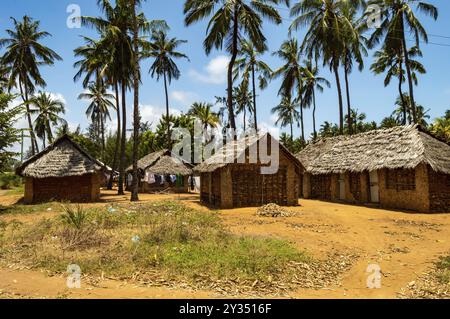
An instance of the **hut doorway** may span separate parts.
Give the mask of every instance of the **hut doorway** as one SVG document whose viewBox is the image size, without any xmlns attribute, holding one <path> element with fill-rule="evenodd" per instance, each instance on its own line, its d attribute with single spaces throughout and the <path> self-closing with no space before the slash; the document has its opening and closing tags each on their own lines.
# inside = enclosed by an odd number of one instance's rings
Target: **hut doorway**
<svg viewBox="0 0 450 319">
<path fill-rule="evenodd" d="M 378 172 L 376 171 L 372 171 L 369 173 L 370 187 L 370 201 L 373 203 L 379 203 L 379 189 Z"/>
<path fill-rule="evenodd" d="M 344 174 L 340 174 L 339 177 L 338 184 L 339 182 L 339 199 L 341 200 L 345 200 L 345 181 Z"/>
</svg>

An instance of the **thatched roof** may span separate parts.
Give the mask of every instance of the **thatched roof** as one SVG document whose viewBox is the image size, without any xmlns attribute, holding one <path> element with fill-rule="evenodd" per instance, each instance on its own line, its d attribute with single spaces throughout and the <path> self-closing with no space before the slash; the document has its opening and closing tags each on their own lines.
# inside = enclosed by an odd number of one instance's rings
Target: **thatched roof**
<svg viewBox="0 0 450 319">
<path fill-rule="evenodd" d="M 245 156 L 245 151 L 249 148 L 253 146 L 260 140 L 266 136 L 268 142 L 270 137 L 270 139 L 274 140 L 279 147 L 281 151 L 285 153 L 298 167 L 302 166 L 300 162 L 280 143 L 275 139 L 268 133 L 265 134 L 248 136 L 240 139 L 229 142 L 220 149 L 216 151 L 216 153 L 194 168 L 194 172 L 203 173 L 212 172 L 220 168 L 232 163 L 239 162 L 243 161 L 243 156 Z"/>
<path fill-rule="evenodd" d="M 305 167 L 308 172 L 315 175 L 320 174 L 352 172 L 372 171 L 386 168 L 390 169 L 403 168 L 414 168 L 422 163 L 430 165 L 435 171 L 450 174 L 450 146 L 436 139 L 424 131 L 418 125 L 411 125 L 371 131 L 351 136 L 341 136 L 322 140 L 309 145 L 296 156 Z"/>
<path fill-rule="evenodd" d="M 68 136 L 64 135 L 38 154 L 34 155 L 24 162 L 16 169 L 16 173 L 21 176 L 26 177 L 39 178 L 58 177 L 79 176 L 87 174 L 95 173 L 103 169 L 103 164 L 91 156 L 78 145 Z"/>
<path fill-rule="evenodd" d="M 143 171 L 147 171 L 153 174 L 160 175 L 182 175 L 184 176 L 193 174 L 192 173 L 191 165 L 174 155 L 169 151 L 169 150 L 166 149 L 149 154 L 138 160 L 138 168 Z M 133 166 L 129 166 L 126 171 L 131 171 Z"/>
</svg>

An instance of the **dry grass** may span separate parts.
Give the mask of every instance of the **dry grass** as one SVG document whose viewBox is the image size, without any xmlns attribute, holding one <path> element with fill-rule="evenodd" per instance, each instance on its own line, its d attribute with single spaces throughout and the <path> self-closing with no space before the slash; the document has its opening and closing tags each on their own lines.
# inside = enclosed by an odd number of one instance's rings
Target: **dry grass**
<svg viewBox="0 0 450 319">
<path fill-rule="evenodd" d="M 83 274 L 94 276 L 106 276 L 124 279 L 136 279 L 147 282 L 165 284 L 171 282 L 186 283 L 193 287 L 209 287 L 220 280 L 222 289 L 229 283 L 254 287 L 256 282 L 275 287 L 284 282 L 290 282 L 297 271 L 295 267 L 291 267 L 292 263 L 304 264 L 313 261 L 310 257 L 293 247 L 289 242 L 265 237 L 238 236 L 232 235 L 226 230 L 215 213 L 195 211 L 175 202 L 163 202 L 154 204 L 120 205 L 84 210 L 78 206 L 66 206 L 63 216 L 50 219 L 44 219 L 34 224 L 24 224 L 16 221 L 4 222 L 0 225 L 0 258 L 3 263 L 24 265 L 33 268 L 45 269 L 55 273 L 64 273 L 68 265 L 74 263 L 81 267 Z"/>
</svg>

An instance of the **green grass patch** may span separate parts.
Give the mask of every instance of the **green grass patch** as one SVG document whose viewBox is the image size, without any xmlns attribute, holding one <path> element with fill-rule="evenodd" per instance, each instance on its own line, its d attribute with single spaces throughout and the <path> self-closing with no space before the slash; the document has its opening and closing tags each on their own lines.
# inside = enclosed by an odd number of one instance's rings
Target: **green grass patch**
<svg viewBox="0 0 450 319">
<path fill-rule="evenodd" d="M 144 276 L 156 274 L 166 280 L 180 280 L 184 282 L 195 283 L 199 277 L 212 281 L 219 280 L 276 282 L 294 276 L 294 270 L 287 266 L 292 262 L 309 262 L 313 260 L 305 253 L 298 250 L 287 241 L 265 237 L 237 236 L 227 232 L 216 213 L 193 210 L 177 202 L 166 201 L 152 204 L 134 204 L 99 207 L 84 210 L 76 206 L 66 209 L 63 215 L 31 225 L 14 222 L 0 224 L 0 255 L 5 261 L 25 264 L 32 267 L 41 268 L 60 273 L 65 272 L 68 265 L 74 263 L 80 266 L 84 274 L 98 275 L 102 273 L 111 276 L 129 278 L 137 272 Z"/>
<path fill-rule="evenodd" d="M 440 258 L 436 265 L 437 270 L 438 270 L 436 275 L 440 283 L 446 284 L 450 284 L 450 254 L 449 256 L 445 256 Z"/>
</svg>

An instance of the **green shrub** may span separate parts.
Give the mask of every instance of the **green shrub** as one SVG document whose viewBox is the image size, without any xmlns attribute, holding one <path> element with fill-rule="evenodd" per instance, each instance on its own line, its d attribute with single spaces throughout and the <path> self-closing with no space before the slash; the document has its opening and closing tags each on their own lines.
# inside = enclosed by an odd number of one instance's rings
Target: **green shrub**
<svg viewBox="0 0 450 319">
<path fill-rule="evenodd" d="M 23 182 L 22 183 L 22 178 L 18 176 L 13 173 L 0 173 L 0 189 L 11 189 L 13 188 L 22 186 Z"/>
<path fill-rule="evenodd" d="M 61 218 L 65 224 L 71 227 L 73 227 L 79 230 L 81 230 L 84 225 L 85 225 L 87 216 L 86 213 L 80 205 L 73 206 L 69 205 L 68 206 L 64 205 L 63 208 L 64 212 L 65 213 L 61 215 Z"/>
</svg>

